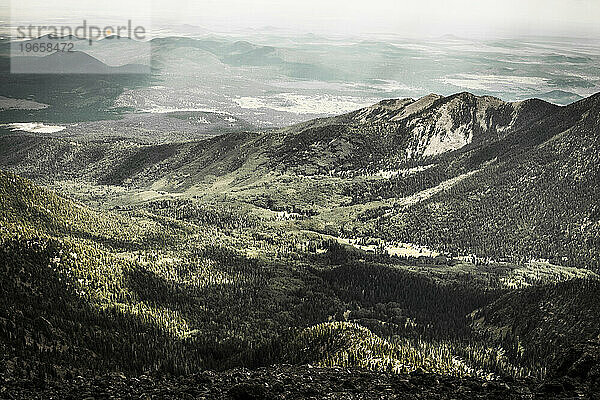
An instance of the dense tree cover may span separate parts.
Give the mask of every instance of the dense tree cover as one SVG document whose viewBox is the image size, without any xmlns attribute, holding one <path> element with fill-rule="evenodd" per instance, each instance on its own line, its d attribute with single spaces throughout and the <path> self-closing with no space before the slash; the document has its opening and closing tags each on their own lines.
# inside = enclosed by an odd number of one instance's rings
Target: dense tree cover
<svg viewBox="0 0 600 400">
<path fill-rule="evenodd" d="M 436 373 L 460 376 L 472 375 L 473 371 L 455 355 L 453 347 L 446 343 L 436 343 L 423 340 L 394 337 L 387 340 L 375 335 L 367 328 L 357 323 L 341 322 L 331 322 L 314 325 L 301 331 L 287 343 L 283 354 L 293 363 L 315 363 L 322 366 L 335 366 L 352 367 L 357 366 L 384 371 L 398 373 L 405 373 L 419 369 Z"/>
<path fill-rule="evenodd" d="M 352 204 L 358 204 L 378 200 L 409 196 L 418 192 L 435 186 L 461 173 L 468 172 L 460 169 L 455 169 L 454 165 L 448 165 L 444 163 L 440 163 L 422 172 L 410 173 L 410 169 L 406 168 L 398 171 L 391 171 L 395 174 L 387 179 L 374 178 L 368 179 L 356 179 L 344 188 L 344 194 L 352 198 Z"/>
<path fill-rule="evenodd" d="M 600 258 L 600 227 L 594 204 L 600 196 L 598 190 L 599 156 L 597 133 L 600 129 L 599 121 L 590 117 L 585 119 L 568 135 L 560 135 L 537 147 L 510 156 L 424 202 L 411 207 L 410 212 L 399 212 L 376 220 L 377 230 L 386 233 L 388 237 L 403 240 L 411 239 L 456 254 L 471 252 L 493 258 L 510 257 L 514 260 L 537 258 L 550 259 L 565 265 L 597 269 Z"/>
<path fill-rule="evenodd" d="M 233 208 L 198 206 L 188 202 L 169 204 L 149 202 L 147 210 L 123 210 L 118 214 L 96 211 L 62 198 L 13 175 L 2 172 L 2 312 L 0 325 L 5 373 L 33 377 L 68 376 L 90 370 L 107 370 L 185 373 L 206 368 L 266 365 L 279 362 L 358 366 L 385 371 L 404 372 L 419 368 L 437 373 L 484 376 L 488 374 L 518 375 L 539 374 L 527 365 L 518 366 L 469 335 L 467 314 L 505 293 L 494 289 L 442 281 L 401 269 L 406 262 L 373 255 L 359 263 L 364 254 L 339 248 L 316 233 L 309 236 L 248 219 Z M 258 255 L 250 256 L 240 251 L 242 243 L 255 249 Z"/>
<path fill-rule="evenodd" d="M 172 218 L 172 219 L 188 221 L 198 225 L 207 226 L 214 226 L 220 229 L 256 228 L 258 225 L 258 221 L 256 217 L 243 211 L 240 207 L 236 207 L 232 205 L 215 203 L 211 204 L 199 203 L 189 199 L 184 200 L 159 200 L 148 203 L 145 208 L 155 214 Z"/>
<path fill-rule="evenodd" d="M 344 193 L 352 198 L 352 204 L 365 204 L 365 209 L 357 214 L 357 219 L 343 228 L 351 235 L 381 237 L 391 241 L 415 242 L 454 255 L 473 253 L 481 257 L 518 262 L 533 259 L 549 259 L 554 263 L 597 270 L 600 257 L 600 228 L 597 207 L 600 155 L 598 144 L 600 98 L 597 96 L 563 110 L 555 116 L 532 126 L 520 129 L 495 142 L 475 143 L 460 150 L 429 160 L 434 166 L 423 171 L 408 175 L 399 174 L 387 179 L 373 178 L 354 179 L 346 188 Z M 443 185 L 452 178 L 471 171 L 469 178 Z M 423 196 L 421 201 L 406 204 L 403 200 L 414 194 Z M 372 207 L 369 202 L 388 199 L 383 205 Z M 427 196 L 427 190 L 440 184 L 441 189 Z"/>
<path fill-rule="evenodd" d="M 77 184 L 120 184 L 119 189 L 137 194 L 151 186 L 158 200 L 130 200 L 109 211 L 98 211 L 59 196 L 11 173 L 0 172 L 0 266 L 2 270 L 0 330 L 4 373 L 40 377 L 80 373 L 84 370 L 187 373 L 200 369 L 266 365 L 283 362 L 354 366 L 401 373 L 417 369 L 455 375 L 546 376 L 558 357 L 551 345 L 573 346 L 598 334 L 593 325 L 599 310 L 588 302 L 595 298 L 599 252 L 598 187 L 598 97 L 543 121 L 533 117 L 492 142 L 485 139 L 452 153 L 407 163 L 406 133 L 402 125 L 372 121 L 344 125 L 352 116 L 259 134 L 241 133 L 199 142 L 154 146 L 113 142 L 77 144 L 12 135 L 2 136 L 2 163 L 29 176 L 76 180 Z M 422 244 L 443 254 L 437 257 L 388 255 L 386 245 L 404 243 Z M 468 178 L 431 190 L 467 172 Z M 399 172 L 391 177 L 379 176 L 380 170 Z M 565 285 L 537 286 L 570 279 Z M 459 107 L 459 119 L 469 115 Z M 416 194 L 418 201 L 405 201 Z"/>
<path fill-rule="evenodd" d="M 564 353 L 578 344 L 600 340 L 600 327 L 597 322 L 600 311 L 600 284 L 599 280 L 578 279 L 564 282 L 536 286 L 506 294 L 485 307 L 473 313 L 470 317 L 472 326 L 487 340 L 498 344 L 520 365 L 531 365 L 538 370 L 543 371 L 547 370 L 555 371 L 568 360 Z M 586 361 L 590 370 L 598 360 L 593 358 Z"/>
</svg>

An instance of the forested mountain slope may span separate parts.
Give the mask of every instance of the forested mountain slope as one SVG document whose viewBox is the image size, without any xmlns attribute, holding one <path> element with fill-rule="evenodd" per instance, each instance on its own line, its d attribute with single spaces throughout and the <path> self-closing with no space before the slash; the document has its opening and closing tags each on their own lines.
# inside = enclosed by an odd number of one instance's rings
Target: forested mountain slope
<svg viewBox="0 0 600 400">
<path fill-rule="evenodd" d="M 412 332 L 406 340 L 386 340 L 387 331 L 378 322 L 369 328 L 346 322 L 360 295 L 345 293 L 344 280 L 349 278 L 347 271 L 327 272 L 332 266 L 324 257 L 299 251 L 294 243 L 306 241 L 292 232 L 269 232 L 269 225 L 259 226 L 239 212 L 216 205 L 197 208 L 196 219 L 187 216 L 177 219 L 150 213 L 151 208 L 117 214 L 93 210 L 52 193 L 12 174 L 1 172 L 0 193 L 2 197 L 0 243 L 1 293 L 0 338 L 3 349 L 1 375 L 30 379 L 54 379 L 95 372 L 124 371 L 133 373 L 152 372 L 188 373 L 199 369 L 257 365 L 285 362 L 361 366 L 373 369 L 407 372 L 420 368 L 433 372 L 462 376 L 470 373 L 470 367 L 452 364 L 453 350 L 448 342 L 439 351 L 437 342 L 418 341 L 419 332 L 427 330 L 441 339 L 465 333 L 454 327 L 466 327 L 465 320 L 456 325 L 449 319 L 429 328 L 432 320 L 423 309 L 411 307 L 418 299 L 431 294 L 427 307 L 450 300 L 455 290 L 468 291 L 461 315 L 483 305 L 493 297 L 480 288 L 447 288 L 425 283 L 426 278 L 412 273 L 395 273 L 391 277 L 406 288 L 405 296 L 396 307 L 407 307 L 395 317 L 398 324 L 416 319 L 401 331 Z M 353 359 L 348 360 L 348 349 L 332 348 L 330 352 L 314 353 L 308 361 L 304 356 L 306 340 L 352 344 Z M 361 317 L 374 321 L 376 303 L 389 303 L 390 297 L 365 299 Z M 259 256 L 247 257 L 244 250 L 247 245 L 259 250 Z"/>
<path fill-rule="evenodd" d="M 600 94 L 562 108 L 539 100 L 509 103 L 493 98 L 462 93 L 450 97 L 428 96 L 419 100 L 390 100 L 343 116 L 316 120 L 279 130 L 259 133 L 231 133 L 203 141 L 155 145 L 139 144 L 124 140 L 74 141 L 15 134 L 1 136 L 0 165 L 41 182 L 68 180 L 84 181 L 96 185 L 124 185 L 135 190 L 155 190 L 188 195 L 225 194 L 247 203 L 278 210 L 301 210 L 328 225 L 341 236 L 379 237 L 389 241 L 418 243 L 454 255 L 474 254 L 495 259 L 548 259 L 555 263 L 598 269 L 599 225 L 597 205 L 598 189 Z M 353 217 L 338 219 L 343 214 Z"/>
<path fill-rule="evenodd" d="M 600 286 L 598 281 L 570 281 L 561 283 L 530 288 L 506 294 L 487 306 L 471 315 L 472 325 L 476 331 L 500 345 L 521 360 L 537 358 L 541 368 L 546 368 L 554 376 L 569 376 L 573 378 L 600 382 L 600 327 L 597 319 L 600 312 Z"/>
<path fill-rule="evenodd" d="M 597 306 L 600 251 L 599 170 L 600 94 L 562 108 L 536 100 L 514 103 L 464 93 L 449 97 L 429 96 L 419 100 L 390 100 L 355 112 L 272 131 L 231 133 L 201 141 L 151 144 L 117 138 L 61 137 L 3 132 L 0 136 L 0 167 L 13 172 L 0 172 L 0 250 L 1 288 L 0 343 L 3 347 L 1 377 L 44 381 L 86 374 L 115 372 L 187 374 L 205 369 L 266 366 L 279 363 L 355 367 L 398 374 L 427 372 L 462 379 L 572 379 L 560 389 L 573 395 L 578 384 L 597 389 Z"/>
<path fill-rule="evenodd" d="M 193 202 L 180 212 L 166 203 L 119 213 L 96 211 L 38 187 L 10 173 L 1 173 L 1 290 L 0 340 L 4 349 L 0 374 L 8 384 L 23 389 L 18 382 L 33 382 L 33 386 L 64 380 L 80 387 L 74 376 L 100 376 L 105 372 L 189 374 L 207 368 L 269 365 L 275 363 L 308 364 L 326 367 L 358 367 L 402 375 L 410 372 L 411 386 L 398 388 L 400 394 L 442 379 L 451 387 L 466 385 L 486 395 L 483 377 L 530 379 L 513 383 L 517 389 L 494 382 L 504 394 L 512 390 L 547 391 L 535 378 L 572 375 L 578 380 L 562 388 L 559 395 L 575 394 L 594 386 L 596 360 L 584 354 L 585 374 L 577 375 L 578 367 L 557 365 L 561 353 L 572 354 L 577 366 L 586 340 L 594 338 L 594 324 L 599 310 L 594 305 L 596 281 L 576 279 L 556 287 L 535 287 L 514 293 L 491 284 L 472 282 L 460 269 L 428 260 L 416 267 L 409 262 L 354 252 L 326 240 L 303 236 L 284 227 L 274 229 L 273 222 L 260 223 L 231 209 L 227 213 L 215 205 L 204 205 L 192 213 Z M 240 250 L 247 246 L 259 249 L 259 257 L 247 257 Z M 512 318 L 517 322 L 510 334 L 497 335 Z M 540 349 L 537 340 L 544 338 L 560 346 Z M 292 366 L 288 373 L 301 379 L 308 372 Z M 581 329 L 562 329 L 565 315 L 574 321 L 573 326 Z M 540 300 L 552 309 L 536 311 Z M 441 275 L 427 273 L 429 268 L 441 271 Z M 545 312 L 558 315 L 548 322 Z M 490 339 L 501 347 L 489 347 Z M 325 253 L 309 249 L 324 247 Z M 510 304 L 528 305 L 518 309 Z"/>
<path fill-rule="evenodd" d="M 469 159 L 494 156 L 494 162 L 481 168 L 478 172 L 448 190 L 412 207 L 409 212 L 400 212 L 377 219 L 377 225 L 388 231 L 390 236 L 398 239 L 419 238 L 419 242 L 457 253 L 471 252 L 494 258 L 505 256 L 550 259 L 567 265 L 597 269 L 600 258 L 600 224 L 597 201 L 600 196 L 600 146 L 600 95 L 575 104 L 564 110 L 565 116 L 558 116 L 560 122 L 575 117 L 575 124 L 557 129 L 554 118 L 519 134 L 526 136 L 526 143 L 518 144 L 518 138 L 474 149 L 463 156 Z"/>
</svg>

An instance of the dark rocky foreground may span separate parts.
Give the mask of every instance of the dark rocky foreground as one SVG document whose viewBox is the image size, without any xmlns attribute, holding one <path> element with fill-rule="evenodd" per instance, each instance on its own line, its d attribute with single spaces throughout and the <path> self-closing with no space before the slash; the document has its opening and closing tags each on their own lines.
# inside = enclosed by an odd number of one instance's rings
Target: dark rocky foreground
<svg viewBox="0 0 600 400">
<path fill-rule="evenodd" d="M 214 399 L 504 399 L 600 399 L 600 392 L 568 378 L 542 383 L 527 380 L 509 381 L 485 381 L 472 378 L 463 379 L 426 374 L 419 371 L 406 375 L 394 375 L 357 369 L 276 366 L 254 370 L 236 369 L 224 372 L 209 371 L 181 377 L 153 377 L 149 376 L 127 377 L 116 373 L 93 378 L 76 377 L 69 380 L 58 382 L 2 380 L 0 387 L 0 398 L 8 399 Z"/>
</svg>

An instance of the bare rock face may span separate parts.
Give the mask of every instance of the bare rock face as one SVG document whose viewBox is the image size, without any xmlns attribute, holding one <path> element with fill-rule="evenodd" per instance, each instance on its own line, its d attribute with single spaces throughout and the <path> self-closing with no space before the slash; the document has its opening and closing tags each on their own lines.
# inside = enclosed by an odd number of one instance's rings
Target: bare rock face
<svg viewBox="0 0 600 400">
<path fill-rule="evenodd" d="M 548 115 L 556 107 L 541 101 L 509 103 L 490 96 L 478 96 L 468 93 L 460 93 L 449 97 L 431 94 L 417 100 L 409 99 L 386 100 L 357 112 L 354 116 L 354 121 L 361 123 L 390 123 L 403 125 L 410 138 L 407 148 L 407 158 L 414 158 L 432 156 L 459 149 L 476 140 L 490 140 L 499 139 L 512 128 L 518 128 L 523 119 L 530 122 Z M 537 110 L 533 109 L 534 104 L 544 103 Z"/>
</svg>

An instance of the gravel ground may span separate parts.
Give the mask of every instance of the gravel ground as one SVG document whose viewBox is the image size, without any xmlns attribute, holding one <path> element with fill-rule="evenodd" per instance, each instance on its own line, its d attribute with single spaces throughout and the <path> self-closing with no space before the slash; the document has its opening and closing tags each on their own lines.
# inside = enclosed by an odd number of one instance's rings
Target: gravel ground
<svg viewBox="0 0 600 400">
<path fill-rule="evenodd" d="M 598 392 L 567 378 L 545 383 L 524 380 L 514 381 L 486 381 L 470 378 L 462 379 L 414 372 L 409 375 L 393 375 L 356 369 L 336 368 L 320 368 L 285 366 L 253 369 L 235 369 L 223 372 L 206 371 L 198 374 L 174 377 L 153 377 L 145 375 L 130 378 L 120 374 L 112 374 L 89 378 L 80 377 L 58 382 L 2 380 L 0 386 L 0 399 L 95 399 L 310 399 L 510 399 L 600 399 Z"/>
</svg>

